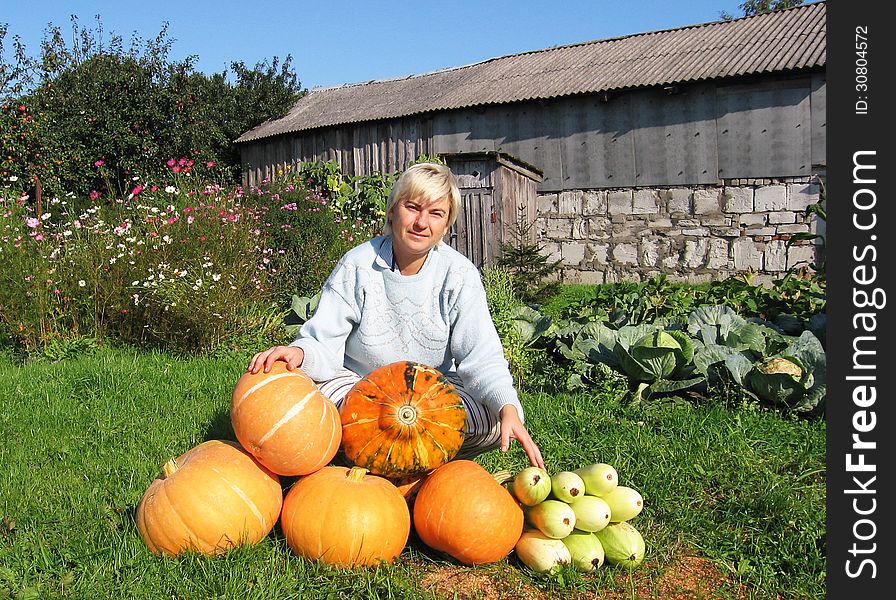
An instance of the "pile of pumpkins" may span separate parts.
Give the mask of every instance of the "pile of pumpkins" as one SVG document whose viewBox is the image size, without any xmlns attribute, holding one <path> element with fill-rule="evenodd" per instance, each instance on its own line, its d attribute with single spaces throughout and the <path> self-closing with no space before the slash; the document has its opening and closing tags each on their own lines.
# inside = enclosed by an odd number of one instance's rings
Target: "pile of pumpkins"
<svg viewBox="0 0 896 600">
<path fill-rule="evenodd" d="M 561 471 L 552 475 L 537 466 L 528 467 L 516 474 L 508 485 L 517 499 L 524 507 L 526 527 L 515 547 L 516 554 L 522 563 L 536 572 L 550 572 L 570 563 L 580 572 L 592 572 L 606 562 L 632 571 L 642 563 L 645 553 L 645 543 L 642 535 L 629 521 L 639 515 L 643 508 L 643 497 L 636 489 L 619 484 L 618 473 L 612 465 L 605 463 L 595 463 L 572 471 Z"/>
<path fill-rule="evenodd" d="M 392 562 L 406 546 L 412 529 L 423 544 L 467 566 L 497 562 L 512 553 L 524 535 L 524 505 L 508 490 L 507 484 L 472 460 L 454 459 L 465 436 L 465 409 L 455 389 L 436 369 L 416 362 L 401 361 L 376 369 L 358 382 L 346 396 L 339 410 L 300 369 L 291 369 L 278 360 L 268 372 L 244 373 L 234 385 L 229 414 L 236 440 L 208 440 L 167 462 L 141 498 L 134 515 L 140 536 L 151 552 L 174 556 L 186 551 L 217 555 L 239 545 L 257 544 L 279 523 L 288 546 L 296 555 L 343 567 L 368 566 Z M 295 478 L 288 487 L 282 478 Z"/>
</svg>

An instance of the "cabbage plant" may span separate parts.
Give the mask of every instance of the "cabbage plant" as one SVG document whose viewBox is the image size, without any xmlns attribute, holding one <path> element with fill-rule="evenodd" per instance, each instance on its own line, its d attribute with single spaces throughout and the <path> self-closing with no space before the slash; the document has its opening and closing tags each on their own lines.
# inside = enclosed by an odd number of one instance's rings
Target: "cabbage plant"
<svg viewBox="0 0 896 600">
<path fill-rule="evenodd" d="M 790 356 L 778 356 L 759 361 L 747 375 L 747 381 L 750 388 L 757 396 L 771 403 L 788 406 L 792 404 L 794 400 L 811 388 L 814 381 L 812 374 L 798 358 Z"/>
<path fill-rule="evenodd" d="M 657 393 L 666 393 L 685 390 L 703 384 L 706 378 L 695 372 L 693 361 L 694 349 L 690 336 L 683 331 L 672 329 L 667 330 L 656 326 L 642 325 L 633 327 L 623 327 L 619 329 L 614 350 L 621 371 L 625 373 L 634 384 L 631 394 L 631 400 L 636 403 Z"/>
</svg>

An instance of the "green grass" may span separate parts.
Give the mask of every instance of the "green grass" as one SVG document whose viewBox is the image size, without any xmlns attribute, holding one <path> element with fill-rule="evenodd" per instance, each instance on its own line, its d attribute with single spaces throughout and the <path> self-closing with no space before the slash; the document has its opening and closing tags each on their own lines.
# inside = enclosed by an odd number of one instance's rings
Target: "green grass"
<svg viewBox="0 0 896 600">
<path fill-rule="evenodd" d="M 133 525 L 133 509 L 164 461 L 209 438 L 234 439 L 229 420 L 230 393 L 248 358 L 243 356 L 185 358 L 104 348 L 60 363 L 34 362 L 22 365 L 0 354 L 0 474 L 0 598 L 434 598 L 420 581 L 428 571 L 453 564 L 432 554 L 413 540 L 395 563 L 377 569 L 341 570 L 303 560 L 289 551 L 278 529 L 260 543 L 213 558 L 189 555 L 171 560 L 149 554 Z M 603 461 L 615 465 L 622 483 L 642 492 L 646 508 L 634 521 L 649 546 L 645 563 L 632 577 L 608 567 L 588 577 L 566 571 L 555 577 L 534 576 L 511 556 L 503 563 L 468 569 L 471 576 L 487 576 L 503 587 L 530 586 L 557 598 L 594 597 L 596 593 L 636 598 L 632 583 L 656 580 L 683 553 L 712 559 L 729 572 L 731 584 L 743 585 L 749 598 L 813 598 L 825 595 L 825 422 L 797 420 L 748 408 L 724 408 L 721 403 L 624 406 L 617 402 L 618 387 L 609 384 L 582 394 L 525 394 L 528 427 L 542 449 L 551 472 Z M 515 445 L 506 455 L 495 451 L 479 458 L 487 468 L 518 470 L 527 464 L 523 451 Z M 736 597 L 721 584 L 717 598 Z"/>
</svg>

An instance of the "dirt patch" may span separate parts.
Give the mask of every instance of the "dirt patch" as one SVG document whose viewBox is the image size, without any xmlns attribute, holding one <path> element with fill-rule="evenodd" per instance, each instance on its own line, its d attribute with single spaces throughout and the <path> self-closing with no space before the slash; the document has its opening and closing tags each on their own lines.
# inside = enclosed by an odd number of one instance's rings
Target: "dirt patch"
<svg viewBox="0 0 896 600">
<path fill-rule="evenodd" d="M 549 600 L 549 596 L 509 573 L 510 577 L 502 577 L 500 571 L 492 570 L 486 572 L 458 566 L 437 566 L 428 571 L 421 581 L 422 586 L 438 596 L 455 600 Z"/>
<path fill-rule="evenodd" d="M 640 590 L 639 597 L 648 598 L 656 597 L 671 600 L 698 600 L 725 599 L 740 600 L 748 598 L 747 591 L 732 581 L 720 567 L 706 559 L 694 556 L 683 556 L 671 564 L 668 569 L 661 574 L 650 590 Z"/>
<path fill-rule="evenodd" d="M 749 597 L 747 590 L 737 584 L 718 566 L 706 559 L 694 556 L 680 556 L 661 573 L 657 574 L 643 568 L 631 574 L 620 573 L 616 579 L 615 589 L 598 588 L 580 591 L 564 590 L 563 597 L 572 600 L 581 600 L 597 598 L 604 600 L 629 600 L 633 597 L 643 599 L 682 600 L 744 600 Z M 480 570 L 454 565 L 438 565 L 428 569 L 421 580 L 421 585 L 439 597 L 454 600 L 557 600 L 557 593 L 549 593 L 535 587 L 519 575 L 512 566 L 494 565 L 489 570 Z"/>
</svg>

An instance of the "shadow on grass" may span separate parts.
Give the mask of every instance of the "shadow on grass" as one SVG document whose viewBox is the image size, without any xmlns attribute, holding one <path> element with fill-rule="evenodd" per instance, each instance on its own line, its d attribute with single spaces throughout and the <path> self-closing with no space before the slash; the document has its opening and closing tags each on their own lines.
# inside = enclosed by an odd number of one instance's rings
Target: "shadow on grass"
<svg viewBox="0 0 896 600">
<path fill-rule="evenodd" d="M 215 413 L 208 425 L 205 432 L 204 440 L 224 440 L 237 441 L 233 428 L 230 416 L 229 404 L 226 408 L 219 408 Z"/>
</svg>

